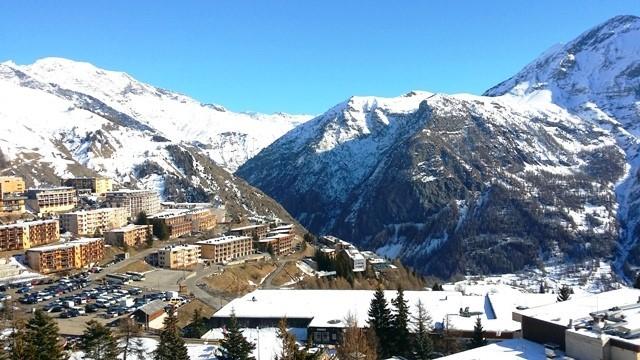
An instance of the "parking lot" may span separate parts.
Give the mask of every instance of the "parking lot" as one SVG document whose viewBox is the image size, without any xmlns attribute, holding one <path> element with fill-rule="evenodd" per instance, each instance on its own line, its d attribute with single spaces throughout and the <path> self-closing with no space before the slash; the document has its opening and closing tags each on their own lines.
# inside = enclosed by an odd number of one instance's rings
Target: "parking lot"
<svg viewBox="0 0 640 360">
<path fill-rule="evenodd" d="M 135 282 L 135 285 L 145 289 L 160 291 L 179 291 L 179 282 L 191 273 L 190 271 L 185 271 L 161 269 L 157 269 L 152 271 L 145 273 L 145 279 Z"/>
<path fill-rule="evenodd" d="M 0 288 L 4 300 L 11 299 L 16 311 L 26 314 L 31 312 L 36 308 L 40 308 L 49 313 L 58 322 L 61 334 L 76 335 L 81 334 L 84 329 L 85 322 L 94 319 L 106 324 L 110 323 L 121 317 L 130 315 L 137 308 L 154 300 L 159 299 L 166 301 L 175 306 L 180 306 L 189 300 L 177 295 L 176 291 L 159 291 L 148 289 L 137 282 L 126 285 L 91 279 L 86 272 L 70 277 L 65 277 L 55 281 L 50 279 L 46 283 L 34 285 L 27 283 L 9 288 L 5 286 Z M 151 282 L 160 280 L 163 275 L 158 273 L 157 278 L 152 277 Z"/>
</svg>

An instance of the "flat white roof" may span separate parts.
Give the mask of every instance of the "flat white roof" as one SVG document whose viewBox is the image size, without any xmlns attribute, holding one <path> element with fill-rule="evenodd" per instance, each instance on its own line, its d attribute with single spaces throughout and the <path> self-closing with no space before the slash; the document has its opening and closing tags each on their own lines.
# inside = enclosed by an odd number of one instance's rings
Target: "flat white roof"
<svg viewBox="0 0 640 360">
<path fill-rule="evenodd" d="M 40 252 L 49 251 L 66 248 L 73 247 L 77 245 L 87 244 L 95 242 L 103 241 L 103 238 L 81 238 L 79 239 L 59 244 L 39 247 L 33 248 L 28 249 L 27 252 L 31 251 L 35 251 Z"/>
<path fill-rule="evenodd" d="M 117 208 L 110 207 L 106 208 L 102 208 L 83 210 L 79 210 L 72 212 L 68 212 L 61 214 L 60 215 L 60 216 L 67 215 L 80 215 L 92 213 L 109 212 L 111 212 L 116 210 L 125 209 L 123 208 Z"/>
<path fill-rule="evenodd" d="M 640 289 L 626 288 L 580 297 L 571 298 L 567 301 L 550 304 L 545 306 L 541 306 L 517 312 L 525 316 L 560 325 L 566 326 L 572 321 L 589 317 L 592 312 L 607 310 L 619 306 L 635 304 L 640 300 Z"/>
<path fill-rule="evenodd" d="M 363 290 L 256 290 L 232 301 L 217 312 L 214 317 L 229 317 L 233 310 L 238 318 L 260 318 L 279 319 L 284 317 L 291 318 L 300 318 L 312 320 L 309 326 L 320 327 L 342 327 L 344 319 L 350 314 L 354 315 L 361 326 L 366 324 L 370 302 L 375 291 Z M 515 331 L 520 329 L 520 324 L 512 320 L 510 311 L 501 312 L 498 318 L 494 312 L 488 297 L 481 295 L 464 296 L 461 292 L 449 291 L 404 291 L 413 316 L 417 311 L 416 306 L 419 299 L 430 313 L 435 326 L 443 327 L 448 323 L 449 329 L 472 331 L 477 316 L 464 317 L 459 315 L 459 311 L 468 307 L 470 312 L 479 312 L 485 329 L 489 331 Z M 396 295 L 396 291 L 385 291 L 385 298 L 390 302 Z M 508 297 L 512 294 L 504 294 Z"/>
<path fill-rule="evenodd" d="M 291 237 L 292 234 L 275 234 L 262 239 L 258 240 L 258 242 L 268 242 L 279 239 L 284 238 Z"/>
<path fill-rule="evenodd" d="M 234 231 L 247 230 L 262 227 L 269 226 L 265 224 L 257 224 L 255 225 L 251 225 L 239 227 L 233 228 L 229 231 Z"/>
<path fill-rule="evenodd" d="M 166 209 L 154 214 L 149 216 L 150 220 L 152 218 L 156 219 L 165 218 L 169 218 L 181 216 L 185 215 L 191 210 L 189 209 Z"/>
<path fill-rule="evenodd" d="M 105 193 L 108 194 L 127 194 L 148 193 L 152 193 L 156 194 L 156 192 L 152 190 L 140 189 L 121 189 L 119 190 L 109 191 Z"/>
<path fill-rule="evenodd" d="M 112 229 L 106 232 L 116 233 L 123 232 L 127 232 L 133 230 L 145 228 L 149 225 L 144 225 L 128 224 L 128 225 L 118 228 Z"/>
<path fill-rule="evenodd" d="M 519 360 L 523 359 L 530 360 L 547 360 L 544 345 L 523 339 L 510 339 L 491 344 L 481 347 L 438 358 L 444 360 L 468 360 L 485 359 L 508 360 Z"/>
<path fill-rule="evenodd" d="M 185 244 L 181 244 L 179 245 L 173 245 L 169 246 L 159 249 L 159 251 L 172 251 L 170 252 L 181 250 L 193 249 L 197 249 L 200 247 L 196 245 Z"/>
<path fill-rule="evenodd" d="M 236 241 L 246 240 L 252 238 L 245 236 L 223 236 L 221 237 L 215 238 L 199 241 L 195 243 L 198 244 L 204 245 L 208 244 L 219 244 L 230 243 Z"/>
<path fill-rule="evenodd" d="M 364 257 L 358 250 L 354 249 L 346 249 L 345 251 L 349 258 L 353 259 L 354 260 L 360 260 L 364 261 L 365 259 Z"/>
<path fill-rule="evenodd" d="M 45 219 L 47 220 L 26 221 L 22 221 L 11 224 L 4 225 L 0 225 L 0 229 L 10 228 L 15 227 L 27 227 L 33 225 L 38 225 L 42 224 L 58 222 L 58 219 Z"/>
</svg>

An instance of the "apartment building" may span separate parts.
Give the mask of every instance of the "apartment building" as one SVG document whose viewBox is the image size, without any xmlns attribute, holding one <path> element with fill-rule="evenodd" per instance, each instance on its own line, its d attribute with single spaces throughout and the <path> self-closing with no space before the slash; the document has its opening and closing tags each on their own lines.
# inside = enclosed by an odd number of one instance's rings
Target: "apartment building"
<svg viewBox="0 0 640 360">
<path fill-rule="evenodd" d="M 59 225 L 58 220 L 52 220 L 42 220 L 38 221 L 22 222 L 14 224 L 0 226 L 0 251 L 4 251 L 28 249 L 34 246 L 43 245 L 60 240 Z"/>
<path fill-rule="evenodd" d="M 174 269 L 185 269 L 197 264 L 200 254 L 200 247 L 196 245 L 173 245 L 158 250 L 158 266 L 163 268 Z"/>
<path fill-rule="evenodd" d="M 154 226 L 154 227 L 163 226 L 168 230 L 168 239 L 174 239 L 182 236 L 191 234 L 192 228 L 192 224 L 187 215 L 187 211 L 182 209 L 175 209 L 173 210 L 167 210 L 149 217 L 149 219 Z"/>
<path fill-rule="evenodd" d="M 47 246 L 30 249 L 26 252 L 27 263 L 33 269 L 43 274 L 47 274 L 55 272 L 77 269 L 93 265 L 101 260 L 104 256 L 104 241 L 101 239 L 94 239 L 86 238 L 68 242 L 63 244 Z"/>
<path fill-rule="evenodd" d="M 366 259 L 357 249 L 353 248 L 346 248 L 348 249 L 343 249 L 338 252 L 338 256 L 342 257 L 344 259 L 349 263 L 350 269 L 354 272 L 362 272 L 366 270 Z"/>
<path fill-rule="evenodd" d="M 161 211 L 160 198 L 156 192 L 148 190 L 120 190 L 118 191 L 110 191 L 105 193 L 105 203 L 110 207 L 120 207 L 128 209 L 130 218 L 136 218 L 142 211 L 149 215 L 155 214 Z"/>
<path fill-rule="evenodd" d="M 275 255 L 283 255 L 291 252 L 293 240 L 295 236 L 294 234 L 276 234 L 271 236 L 260 239 L 256 241 L 255 245 L 258 250 L 262 252 L 271 252 Z"/>
<path fill-rule="evenodd" d="M 246 256 L 254 253 L 252 237 L 244 236 L 223 236 L 216 238 L 200 241 L 196 243 L 201 249 L 201 257 L 204 259 L 209 259 L 216 263 L 221 263 L 235 259 L 239 257 Z"/>
<path fill-rule="evenodd" d="M 61 184 L 63 186 L 67 186 L 75 188 L 79 193 L 88 193 L 101 195 L 107 192 L 112 191 L 113 184 L 111 179 L 104 177 L 76 177 L 74 178 L 62 179 Z"/>
<path fill-rule="evenodd" d="M 229 235 L 242 236 L 248 236 L 255 239 L 263 239 L 266 237 L 269 230 L 269 224 L 258 224 L 256 225 L 252 225 L 233 228 L 228 231 Z"/>
<path fill-rule="evenodd" d="M 75 236 L 101 234 L 108 230 L 125 225 L 127 222 L 128 211 L 123 208 L 102 208 L 98 209 L 85 210 L 60 214 L 60 220 L 61 228 L 65 231 L 71 232 Z"/>
<path fill-rule="evenodd" d="M 191 224 L 191 232 L 197 233 L 198 232 L 202 232 L 214 229 L 217 224 L 217 219 L 211 208 L 197 208 L 188 211 L 186 215 L 187 215 L 187 219 Z"/>
<path fill-rule="evenodd" d="M 77 205 L 78 200 L 76 190 L 71 187 L 56 187 L 52 188 L 36 188 L 27 190 L 27 205 L 35 212 L 39 214 L 60 213 L 73 210 Z"/>
<path fill-rule="evenodd" d="M 105 233 L 105 240 L 107 244 L 118 246 L 125 246 L 134 247 L 145 243 L 149 235 L 152 234 L 152 225 L 137 225 L 131 224 L 126 226 L 110 230 Z"/>
<path fill-rule="evenodd" d="M 23 194 L 25 190 L 25 182 L 21 177 L 9 176 L 0 177 L 0 216 L 19 215 L 25 213 L 25 204 L 26 198 Z"/>
</svg>

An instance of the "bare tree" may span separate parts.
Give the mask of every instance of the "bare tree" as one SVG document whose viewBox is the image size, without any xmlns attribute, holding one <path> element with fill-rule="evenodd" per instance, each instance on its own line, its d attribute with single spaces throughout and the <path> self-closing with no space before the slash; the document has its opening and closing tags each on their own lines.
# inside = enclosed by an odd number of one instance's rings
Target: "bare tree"
<svg viewBox="0 0 640 360">
<path fill-rule="evenodd" d="M 372 331 L 368 331 L 368 329 L 363 329 L 358 327 L 357 320 L 353 314 L 349 313 L 344 322 L 348 325 L 344 331 L 343 336 L 337 348 L 337 358 L 341 360 L 372 360 L 377 358 L 375 336 Z"/>
</svg>

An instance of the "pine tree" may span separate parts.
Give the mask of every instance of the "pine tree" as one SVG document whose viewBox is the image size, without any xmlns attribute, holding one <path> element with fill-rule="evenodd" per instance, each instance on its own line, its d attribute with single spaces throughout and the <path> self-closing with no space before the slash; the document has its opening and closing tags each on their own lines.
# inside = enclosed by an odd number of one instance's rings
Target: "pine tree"
<svg viewBox="0 0 640 360">
<path fill-rule="evenodd" d="M 540 282 L 539 288 L 539 292 L 540 294 L 544 294 L 546 291 L 544 284 L 544 282 Z"/>
<path fill-rule="evenodd" d="M 633 287 L 637 289 L 640 289 L 640 273 L 636 275 L 635 281 Z"/>
<path fill-rule="evenodd" d="M 349 314 L 345 320 L 347 326 L 345 329 L 341 340 L 336 348 L 337 358 L 343 360 L 370 360 L 377 359 L 376 345 L 377 341 L 375 333 L 370 329 L 362 329 L 357 326 L 357 322 L 355 316 Z"/>
<path fill-rule="evenodd" d="M 569 300 L 572 292 L 572 289 L 566 285 L 564 285 L 559 289 L 557 297 L 557 302 L 563 302 Z"/>
<path fill-rule="evenodd" d="M 21 320 L 14 320 L 12 323 L 13 331 L 9 337 L 8 348 L 10 355 L 10 360 L 31 360 L 33 354 L 29 352 L 28 340 L 26 330 L 25 323 Z"/>
<path fill-rule="evenodd" d="M 473 336 L 470 343 L 470 348 L 475 348 L 480 347 L 486 345 L 485 333 L 482 325 L 481 318 L 478 316 L 476 320 L 476 324 L 475 324 L 473 332 Z"/>
<path fill-rule="evenodd" d="M 416 360 L 426 360 L 431 358 L 431 354 L 433 351 L 433 344 L 429 335 L 429 331 L 431 328 L 431 317 L 424 307 L 424 306 L 420 299 L 417 304 L 417 314 L 415 318 L 416 328 L 416 332 L 413 347 L 413 358 Z"/>
<path fill-rule="evenodd" d="M 141 211 L 137 216 L 135 221 L 133 222 L 137 225 L 147 225 L 149 224 L 149 220 L 146 213 L 147 212 Z"/>
<path fill-rule="evenodd" d="M 369 328 L 374 331 L 378 344 L 377 352 L 381 358 L 387 358 L 391 356 L 391 351 L 393 346 L 391 330 L 391 313 L 386 300 L 384 296 L 384 292 L 379 285 L 370 304 L 370 307 L 368 313 L 369 318 L 368 321 Z"/>
<path fill-rule="evenodd" d="M 276 356 L 276 360 L 296 360 L 298 350 L 295 338 L 287 329 L 287 322 L 285 317 L 279 321 L 277 335 L 281 342 L 282 348 L 280 355 Z"/>
<path fill-rule="evenodd" d="M 28 322 L 26 328 L 27 349 L 30 354 L 29 359 L 38 360 L 57 360 L 66 359 L 67 357 L 59 340 L 58 327 L 54 321 L 40 309 L 36 309 L 33 316 Z"/>
<path fill-rule="evenodd" d="M 95 360 L 113 360 L 117 359 L 118 353 L 117 341 L 109 329 L 95 320 L 91 320 L 86 323 L 86 328 L 80 340 L 80 349 L 85 353 L 85 357 Z"/>
<path fill-rule="evenodd" d="M 177 319 L 173 310 L 170 310 L 164 321 L 164 327 L 160 335 L 160 341 L 154 353 L 154 360 L 189 360 L 187 349 L 183 340 L 180 335 L 180 331 L 177 325 Z"/>
<path fill-rule="evenodd" d="M 443 289 L 442 285 L 441 285 L 437 282 L 436 281 L 432 287 L 432 291 L 443 291 Z"/>
<path fill-rule="evenodd" d="M 250 342 L 243 336 L 242 332 L 239 328 L 237 320 L 234 313 L 232 312 L 227 325 L 226 329 L 224 329 L 224 337 L 220 344 L 220 349 L 221 355 L 219 358 L 223 360 L 251 360 L 255 359 L 251 354 L 255 348 L 254 344 Z"/>
<path fill-rule="evenodd" d="M 199 308 L 195 308 L 193 313 L 192 318 L 191 324 L 189 325 L 188 332 L 188 336 L 192 338 L 199 338 L 203 336 L 206 331 L 206 325 L 204 319 L 201 314 L 201 310 Z"/>
<path fill-rule="evenodd" d="M 140 337 L 141 333 L 140 325 L 136 324 L 131 318 L 124 318 L 120 320 L 118 328 L 118 337 L 120 345 L 119 349 L 122 356 L 122 360 L 127 360 L 129 355 L 132 355 L 134 359 L 141 359 L 146 357 L 146 350 Z"/>
<path fill-rule="evenodd" d="M 409 313 L 408 302 L 405 298 L 403 289 L 400 286 L 397 290 L 396 298 L 391 301 L 395 309 L 392 319 L 392 324 L 393 344 L 392 355 L 399 355 L 404 357 L 408 357 L 411 349 L 410 344 L 409 319 Z"/>
</svg>

